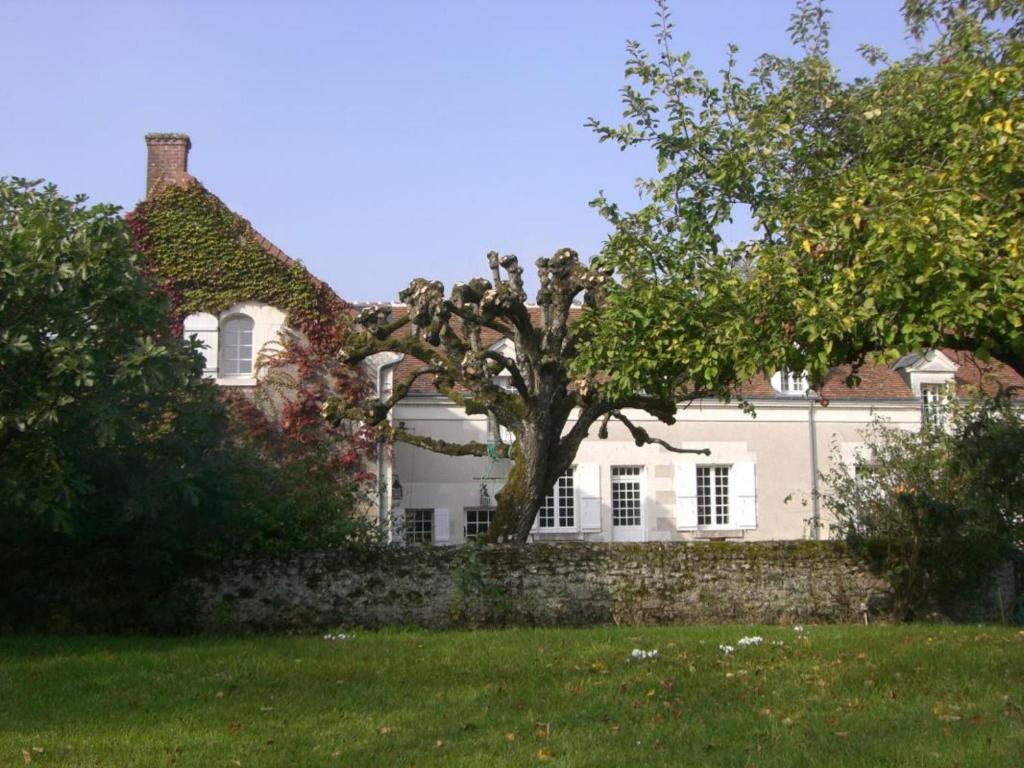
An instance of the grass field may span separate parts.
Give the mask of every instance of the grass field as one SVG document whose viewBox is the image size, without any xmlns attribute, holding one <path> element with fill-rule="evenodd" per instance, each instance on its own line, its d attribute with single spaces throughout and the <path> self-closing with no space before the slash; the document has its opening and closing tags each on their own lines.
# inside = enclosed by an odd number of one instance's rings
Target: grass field
<svg viewBox="0 0 1024 768">
<path fill-rule="evenodd" d="M 63 638 L 0 638 L 0 766 L 432 766 L 561 765 L 584 766 L 978 766 L 1024 766 L 1024 630 L 1001 627 L 808 627 L 801 633 L 790 627 L 684 627 L 490 631 L 435 633 L 420 631 L 356 632 L 348 639 L 266 637 L 241 639 Z M 632 649 L 659 650 L 654 659 L 630 660 Z M 738 645 L 744 635 L 764 637 L 759 645 Z"/>
</svg>

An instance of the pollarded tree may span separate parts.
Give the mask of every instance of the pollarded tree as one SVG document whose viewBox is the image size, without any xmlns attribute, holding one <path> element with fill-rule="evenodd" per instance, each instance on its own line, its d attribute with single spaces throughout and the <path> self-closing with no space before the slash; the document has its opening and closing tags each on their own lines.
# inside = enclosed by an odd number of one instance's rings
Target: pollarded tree
<svg viewBox="0 0 1024 768">
<path fill-rule="evenodd" d="M 677 403 L 709 396 L 727 397 L 734 378 L 730 365 L 721 364 L 715 377 L 681 377 L 641 392 L 610 394 L 606 389 L 608 374 L 594 371 L 574 376 L 570 371 L 578 347 L 590 333 L 572 320 L 579 311 L 578 297 L 588 309 L 597 309 L 603 304 L 611 272 L 598 264 L 583 265 L 574 251 L 565 248 L 537 262 L 540 284 L 535 307 L 528 306 L 518 259 L 512 256 L 487 255 L 493 279 L 478 278 L 454 286 L 446 298 L 442 283 L 417 278 L 399 296 L 408 306 L 408 313 L 394 318 L 390 307 L 370 307 L 357 318 L 364 331 L 349 338 L 348 363 L 356 364 L 380 352 L 402 353 L 423 363 L 395 385 L 388 399 L 356 404 L 335 398 L 324 411 L 331 420 L 358 419 L 376 429 L 381 436 L 451 456 L 487 456 L 490 447 L 482 442 L 453 443 L 409 432 L 389 423 L 388 414 L 420 377 L 431 377 L 438 391 L 472 414 L 488 414 L 514 435 L 513 445 L 497 443 L 496 454 L 513 460 L 506 484 L 496 496 L 497 508 L 490 535 L 493 540 L 525 541 L 541 504 L 559 476 L 570 467 L 581 443 L 596 424 L 604 438 L 608 421 L 615 418 L 626 426 L 637 445 L 656 443 L 675 452 L 702 452 L 676 448 L 649 434 L 629 418 L 624 409 L 641 409 L 667 424 L 674 423 Z M 485 340 L 496 336 L 513 342 L 515 353 L 507 354 Z M 511 383 L 506 387 L 498 379 L 499 374 Z"/>
</svg>

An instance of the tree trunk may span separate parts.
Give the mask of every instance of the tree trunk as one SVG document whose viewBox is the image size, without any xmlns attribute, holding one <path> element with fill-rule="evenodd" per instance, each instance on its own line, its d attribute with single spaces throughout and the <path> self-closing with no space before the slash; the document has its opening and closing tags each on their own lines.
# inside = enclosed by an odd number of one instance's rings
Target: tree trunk
<svg viewBox="0 0 1024 768">
<path fill-rule="evenodd" d="M 538 510 L 546 495 L 550 492 L 553 480 L 549 481 L 551 451 L 550 441 L 530 434 L 518 437 L 513 453 L 513 463 L 504 487 L 496 494 L 497 507 L 494 519 L 489 529 L 487 539 L 491 542 L 506 541 L 526 543 Z"/>
</svg>

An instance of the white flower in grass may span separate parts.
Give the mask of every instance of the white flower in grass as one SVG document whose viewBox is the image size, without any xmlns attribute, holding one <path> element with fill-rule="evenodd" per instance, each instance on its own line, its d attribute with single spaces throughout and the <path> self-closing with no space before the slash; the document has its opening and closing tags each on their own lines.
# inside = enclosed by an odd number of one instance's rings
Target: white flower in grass
<svg viewBox="0 0 1024 768">
<path fill-rule="evenodd" d="M 658 654 L 658 649 L 653 649 L 648 651 L 636 648 L 631 651 L 631 658 L 637 660 L 643 660 L 656 658 Z"/>
<path fill-rule="evenodd" d="M 746 636 L 739 639 L 737 644 L 740 646 L 749 646 L 758 645 L 763 642 L 763 638 L 760 636 Z"/>
<path fill-rule="evenodd" d="M 333 634 L 325 634 L 323 639 L 329 641 L 341 641 L 350 639 L 352 636 L 348 634 L 343 633 L 339 633 Z"/>
<path fill-rule="evenodd" d="M 723 654 L 728 655 L 734 652 L 735 648 L 731 645 L 725 644 L 720 644 L 719 647 Z"/>
<path fill-rule="evenodd" d="M 800 634 L 804 633 L 804 627 L 801 625 L 797 625 L 793 627 L 794 631 Z"/>
<path fill-rule="evenodd" d="M 771 644 L 775 646 L 783 646 L 785 641 L 781 640 L 773 640 L 772 642 L 771 640 Z"/>
</svg>

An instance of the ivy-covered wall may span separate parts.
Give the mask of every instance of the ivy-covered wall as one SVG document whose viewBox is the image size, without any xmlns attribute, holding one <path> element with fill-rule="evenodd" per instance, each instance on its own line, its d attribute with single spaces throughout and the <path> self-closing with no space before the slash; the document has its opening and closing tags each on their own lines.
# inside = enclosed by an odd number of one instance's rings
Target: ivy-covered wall
<svg viewBox="0 0 1024 768">
<path fill-rule="evenodd" d="M 258 233 L 249 222 L 231 210 L 196 180 L 186 184 L 168 186 L 138 205 L 128 218 L 135 240 L 136 249 L 144 255 L 148 266 L 171 297 L 174 319 L 179 322 L 185 315 L 199 311 L 217 314 L 238 301 L 258 301 L 277 307 L 287 314 L 289 325 L 301 331 L 315 344 L 322 335 L 334 336 L 338 326 L 347 325 L 346 306 L 327 285 L 316 279 L 299 263 L 287 257 Z"/>
<path fill-rule="evenodd" d="M 366 393 L 369 382 L 362 370 L 341 364 L 338 354 L 350 329 L 350 308 L 334 291 L 258 233 L 248 221 L 231 210 L 199 182 L 189 177 L 185 182 L 161 187 L 127 216 L 136 249 L 142 256 L 145 268 L 170 299 L 170 332 L 180 334 L 185 316 L 199 311 L 218 315 L 238 302 L 261 302 L 285 312 L 288 327 L 301 332 L 301 338 L 288 336 L 285 347 L 269 364 L 257 387 L 222 389 L 222 397 L 232 405 L 233 425 L 266 455 L 287 466 L 291 462 L 300 467 L 311 461 L 335 473 L 337 482 L 354 482 L 366 488 L 374 478 L 365 459 L 376 449 L 371 433 L 352 424 L 330 426 L 320 413 L 326 399 L 338 393 L 351 402 Z"/>
</svg>

